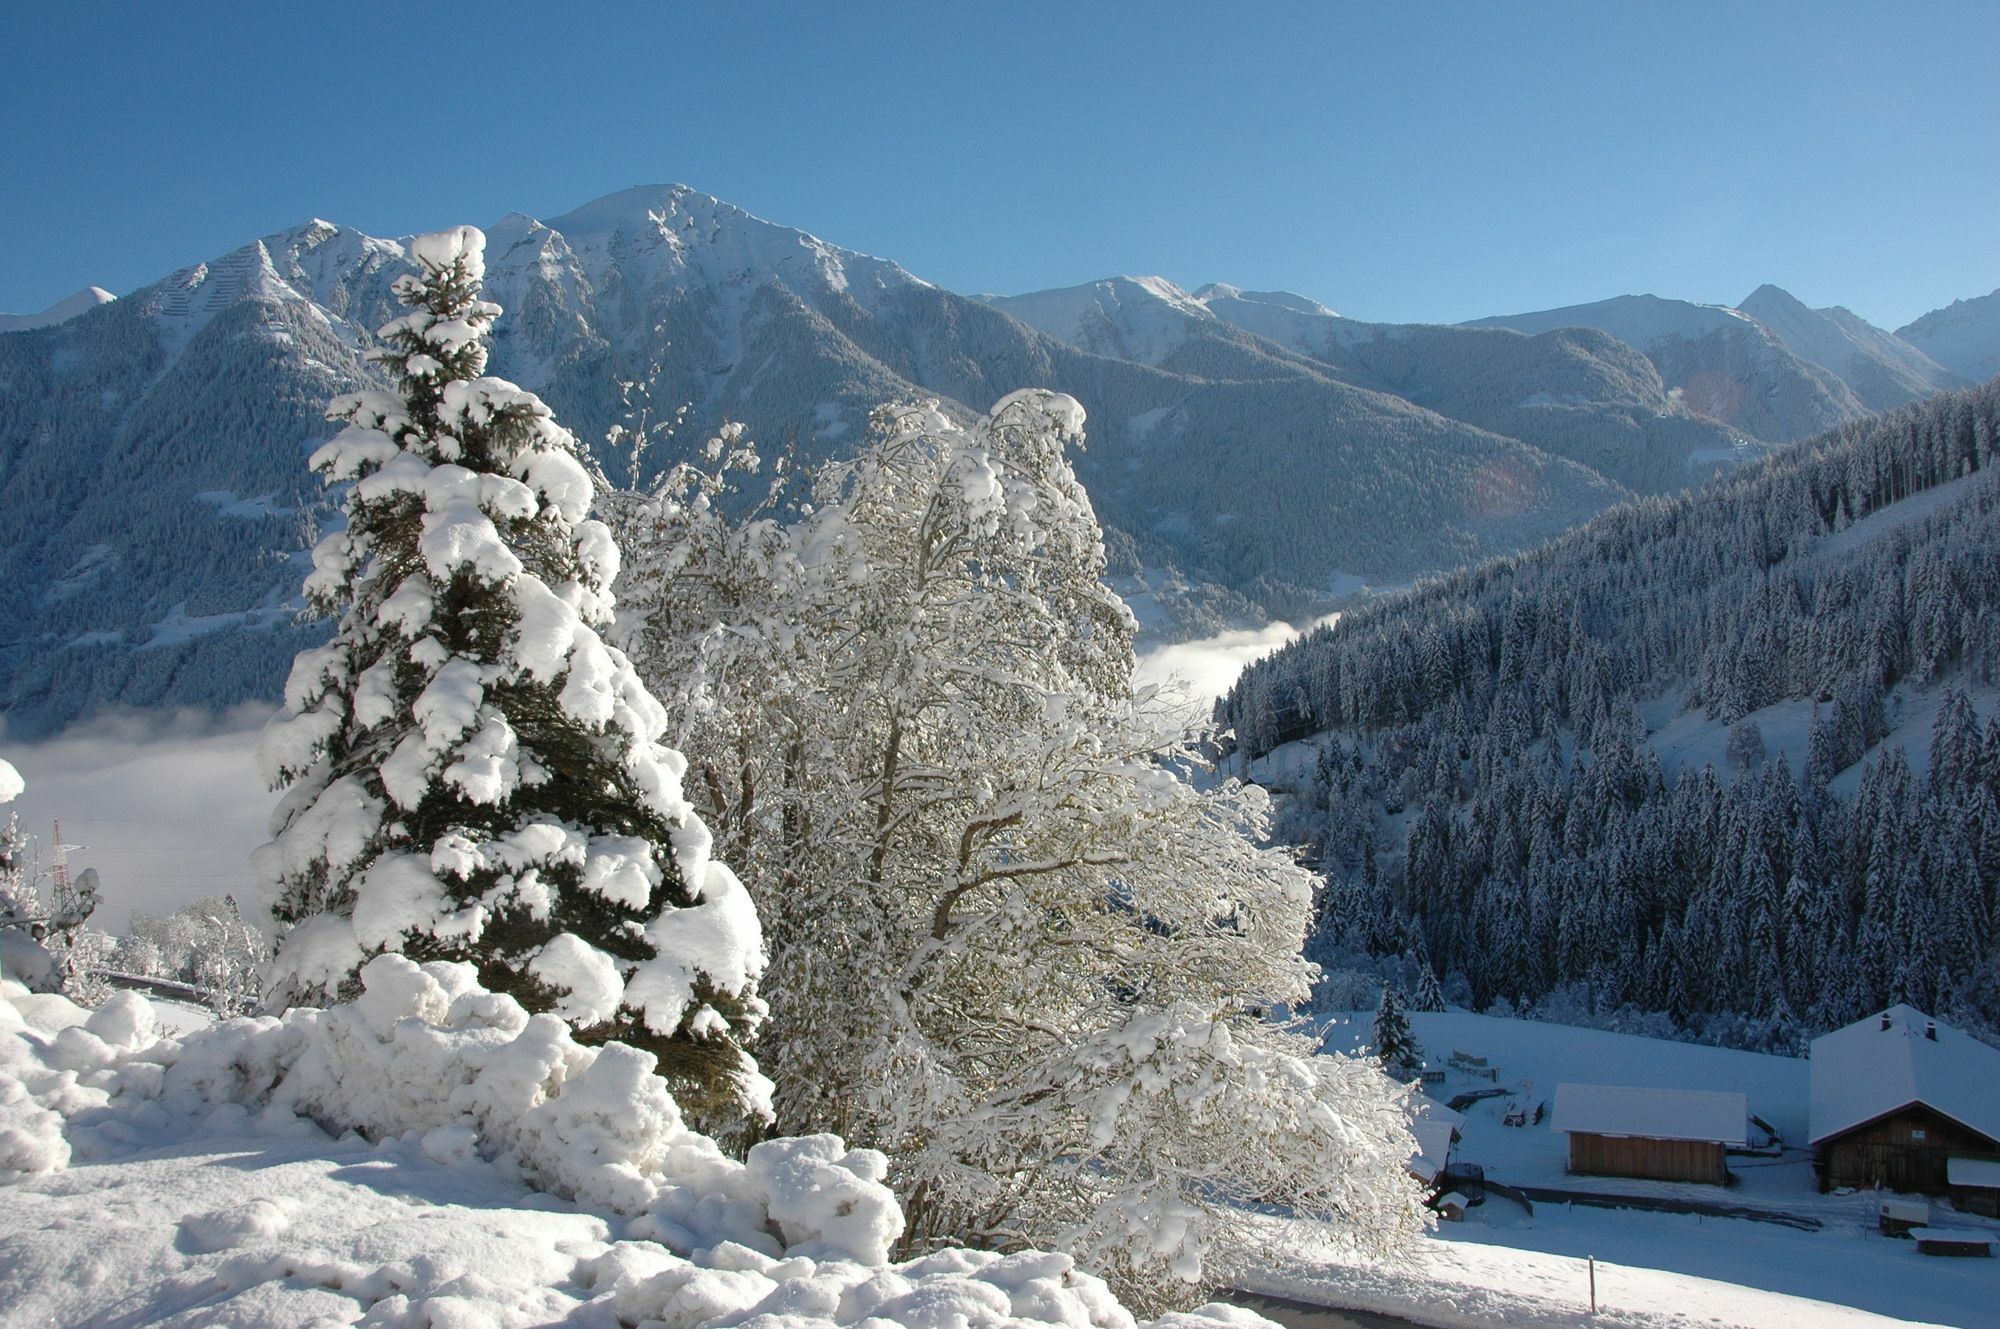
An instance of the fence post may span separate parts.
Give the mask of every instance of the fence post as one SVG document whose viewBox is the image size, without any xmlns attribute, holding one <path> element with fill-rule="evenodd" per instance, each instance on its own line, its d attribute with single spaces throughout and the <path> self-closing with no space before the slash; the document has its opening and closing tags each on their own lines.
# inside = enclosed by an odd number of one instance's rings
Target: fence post
<svg viewBox="0 0 2000 1329">
<path fill-rule="evenodd" d="M 1595 1269 L 1594 1256 L 1588 1258 L 1588 1268 L 1590 1307 L 1590 1314 L 1595 1315 L 1597 1311 L 1597 1301 L 1595 1289 Z"/>
</svg>

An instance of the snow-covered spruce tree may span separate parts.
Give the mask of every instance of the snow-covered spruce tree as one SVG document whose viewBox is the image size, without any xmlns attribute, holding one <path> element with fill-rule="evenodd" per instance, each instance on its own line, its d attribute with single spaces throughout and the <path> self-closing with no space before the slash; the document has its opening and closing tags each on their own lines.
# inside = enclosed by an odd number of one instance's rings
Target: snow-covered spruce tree
<svg viewBox="0 0 2000 1329">
<path fill-rule="evenodd" d="M 1408 1020 L 1405 1001 L 1396 986 L 1392 983 L 1385 986 L 1375 1015 L 1373 1030 L 1373 1052 L 1388 1072 L 1400 1078 L 1412 1077 L 1422 1066 L 1422 1051 Z"/>
<path fill-rule="evenodd" d="M 1427 955 L 1419 955 L 1417 962 L 1417 985 L 1412 998 L 1411 1009 L 1421 1012 L 1442 1012 L 1446 1010 L 1446 1003 L 1440 983 Z"/>
<path fill-rule="evenodd" d="M 320 541 L 306 589 L 313 607 L 341 618 L 331 643 L 299 655 L 261 753 L 270 779 L 289 790 L 272 816 L 272 840 L 254 855 L 263 896 L 280 935 L 266 990 L 270 1007 L 352 996 L 360 964 L 379 952 L 475 963 L 483 986 L 564 1018 L 584 1041 L 618 1040 L 654 1053 L 680 1102 L 713 1125 L 761 1108 L 765 1085 L 741 1045 L 762 1014 L 754 987 L 762 949 L 754 907 L 731 871 L 709 858 L 710 834 L 681 795 L 682 758 L 659 742 L 668 717 L 620 652 L 604 643 L 619 552 L 606 526 L 587 517 L 594 490 L 570 437 L 536 396 L 482 372 L 496 306 L 480 299 L 484 235 L 463 227 L 412 241 L 414 272 L 395 285 L 409 312 L 383 327 L 379 360 L 395 387 L 337 398 L 328 415 L 347 424 L 312 460 L 331 483 L 347 483 L 345 528 Z"/>
<path fill-rule="evenodd" d="M 1081 434 L 1082 410 L 1067 397 L 1024 391 L 962 429 L 932 406 L 882 411 L 860 456 L 813 476 L 809 500 L 787 514 L 727 515 L 724 470 L 680 469 L 661 493 L 612 505 L 628 560 L 619 588 L 625 645 L 680 713 L 692 793 L 758 900 L 772 955 L 763 988 L 773 1011 L 760 1051 L 776 1082 L 782 1127 L 834 1131 L 891 1153 L 915 1245 L 951 1240 L 1063 1247 L 1146 1303 L 1178 1300 L 1269 1251 L 1240 1202 L 1273 1201 L 1328 1221 L 1323 1233 L 1366 1250 L 1391 1251 L 1421 1222 L 1397 1091 L 1372 1060 L 1320 1057 L 1270 1012 L 1306 1001 L 1310 970 L 1298 953 L 1311 905 L 1311 878 L 1281 853 L 1257 847 L 1266 821 L 1262 792 L 1225 782 L 1202 790 L 1167 708 L 1132 690 L 1133 619 L 1103 580 L 1102 534 L 1064 452 Z M 711 458 L 751 457 L 735 433 L 711 445 Z"/>
</svg>

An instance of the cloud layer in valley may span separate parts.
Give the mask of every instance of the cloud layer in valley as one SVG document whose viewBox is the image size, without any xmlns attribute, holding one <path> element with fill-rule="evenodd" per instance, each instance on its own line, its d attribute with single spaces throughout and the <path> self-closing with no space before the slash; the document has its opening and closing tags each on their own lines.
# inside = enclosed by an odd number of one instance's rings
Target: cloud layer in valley
<svg viewBox="0 0 2000 1329">
<path fill-rule="evenodd" d="M 1302 631 L 1283 621 L 1274 621 L 1260 628 L 1225 631 L 1214 636 L 1157 647 L 1140 653 L 1135 674 L 1140 682 L 1166 686 L 1175 684 L 1205 706 L 1227 692 L 1245 667 L 1291 641 Z M 1311 627 L 1333 623 L 1338 617 L 1337 613 L 1316 621 Z"/>
<path fill-rule="evenodd" d="M 54 819 L 61 818 L 64 840 L 83 847 L 69 854 L 72 871 L 95 867 L 101 876 L 102 898 L 93 924 L 113 933 L 123 931 L 132 912 L 167 913 L 201 895 L 246 894 L 253 888 L 247 855 L 267 838 L 264 826 L 276 800 L 259 775 L 256 760 L 258 734 L 269 708 L 245 705 L 220 718 L 185 712 L 169 716 L 130 713 L 99 718 L 37 745 L 13 744 L 0 735 L 0 753 L 18 769 L 28 787 L 5 811 L 17 813 L 44 865 L 50 862 Z"/>
</svg>

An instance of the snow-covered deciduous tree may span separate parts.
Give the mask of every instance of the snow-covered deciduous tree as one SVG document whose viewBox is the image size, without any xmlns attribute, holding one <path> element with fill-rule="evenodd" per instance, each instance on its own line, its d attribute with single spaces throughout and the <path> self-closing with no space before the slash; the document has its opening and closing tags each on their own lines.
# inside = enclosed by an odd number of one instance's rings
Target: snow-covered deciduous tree
<svg viewBox="0 0 2000 1329">
<path fill-rule="evenodd" d="M 968 428 L 929 405 L 881 411 L 859 456 L 815 473 L 796 507 L 731 514 L 728 462 L 754 463 L 737 432 L 711 443 L 712 468 L 682 467 L 659 492 L 612 505 L 628 564 L 619 586 L 625 645 L 678 712 L 693 796 L 757 898 L 769 936 L 771 1021 L 760 1052 L 773 1072 L 784 1129 L 837 1131 L 890 1153 L 915 1242 L 1046 1243 L 1074 1252 L 1144 1301 L 1180 1299 L 1250 1259 L 1257 1243 L 1239 1201 L 1270 1200 L 1325 1218 L 1341 1241 L 1388 1250 L 1419 1225 L 1418 1197 L 1401 1170 L 1410 1146 L 1395 1090 L 1372 1061 L 1313 1056 L 1313 1042 L 1272 1021 L 1273 1010 L 1306 1001 L 1311 969 L 1299 956 L 1313 881 L 1283 853 L 1259 847 L 1267 810 L 1262 792 L 1225 781 L 1202 785 L 1168 707 L 1132 686 L 1134 620 L 1104 583 L 1102 535 L 1064 449 L 1081 438 L 1082 410 L 1068 397 L 1032 391 L 1013 394 Z"/>
<path fill-rule="evenodd" d="M 1762 766 L 1767 756 L 1767 749 L 1760 729 L 1754 720 L 1739 719 L 1730 728 L 1724 756 L 1732 767 L 1745 771 L 1753 771 Z"/>
<path fill-rule="evenodd" d="M 18 815 L 9 810 L 4 823 L 0 823 L 0 920 L 25 915 L 26 910 L 21 901 L 28 882 L 29 868 L 27 837 L 20 831 Z M 0 807 L 7 805 L 25 791 L 25 783 L 12 763 L 0 758 Z"/>
<path fill-rule="evenodd" d="M 9 810 L 0 826 L 0 976 L 19 981 L 38 991 L 53 991 L 61 984 L 53 961 L 36 937 L 43 930 L 38 921 L 43 913 L 36 888 L 27 835 L 21 831 L 17 814 Z M 0 758 L 0 808 L 10 803 L 25 790 L 25 784 L 14 765 Z"/>
<path fill-rule="evenodd" d="M 112 962 L 123 973 L 184 983 L 195 989 L 221 1017 L 232 1017 L 252 1011 L 261 999 L 258 972 L 271 950 L 261 932 L 243 922 L 233 897 L 200 897 L 165 917 L 136 912 L 131 916 Z"/>
<path fill-rule="evenodd" d="M 353 995 L 361 963 L 379 952 L 474 963 L 484 986 L 565 1019 L 586 1042 L 622 1041 L 655 1053 L 679 1100 L 712 1122 L 763 1109 L 764 1083 L 741 1046 L 762 1013 L 754 988 L 762 953 L 755 909 L 733 873 L 710 857 L 710 836 L 680 791 L 685 761 L 661 742 L 667 713 L 600 633 L 611 621 L 618 550 L 606 526 L 588 518 L 594 489 L 572 439 L 535 395 L 484 373 L 487 332 L 500 309 L 480 298 L 485 237 L 462 227 L 411 242 L 414 271 L 395 283 L 408 312 L 384 326 L 378 358 L 395 387 L 336 398 L 328 414 L 347 426 L 312 458 L 329 483 L 346 484 L 345 526 L 319 542 L 306 588 L 312 606 L 340 618 L 333 641 L 299 656 L 261 751 L 268 776 L 287 790 L 254 863 L 279 939 L 266 1000 L 274 1007 Z"/>
</svg>

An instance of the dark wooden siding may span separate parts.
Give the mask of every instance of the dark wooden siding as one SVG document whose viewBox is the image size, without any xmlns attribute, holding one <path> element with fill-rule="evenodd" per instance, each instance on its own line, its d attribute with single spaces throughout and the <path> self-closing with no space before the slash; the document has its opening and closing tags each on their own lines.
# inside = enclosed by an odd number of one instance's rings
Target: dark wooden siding
<svg viewBox="0 0 2000 1329">
<path fill-rule="evenodd" d="M 1574 1173 L 1717 1183 L 1726 1182 L 1727 1174 L 1724 1149 L 1721 1143 L 1598 1135 L 1571 1131 L 1569 1135 L 1569 1172 Z"/>
<path fill-rule="evenodd" d="M 1821 1143 L 1816 1150 L 1816 1165 L 1822 1190 L 1846 1186 L 1865 1188 L 1880 1185 L 1888 1189 L 1941 1196 L 1948 1192 L 1947 1163 L 1952 1154 L 1990 1154 L 2000 1150 L 2000 1143 L 1969 1129 L 1919 1104 L 1889 1115 Z"/>
<path fill-rule="evenodd" d="M 1950 1196 L 1953 1206 L 1962 1212 L 1990 1217 L 2000 1217 L 2000 1189 L 1985 1187 L 1954 1186 L 1950 1188 Z"/>
</svg>

